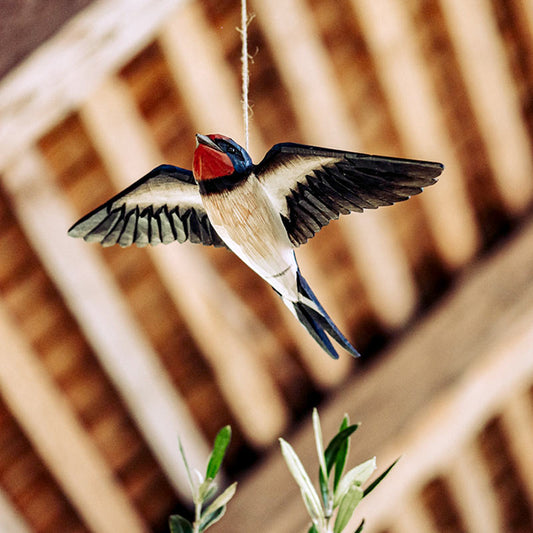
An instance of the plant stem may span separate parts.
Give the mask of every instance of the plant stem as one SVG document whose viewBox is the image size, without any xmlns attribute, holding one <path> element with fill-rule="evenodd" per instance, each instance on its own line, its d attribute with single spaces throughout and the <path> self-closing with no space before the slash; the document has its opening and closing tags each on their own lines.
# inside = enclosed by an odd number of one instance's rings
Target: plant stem
<svg viewBox="0 0 533 533">
<path fill-rule="evenodd" d="M 201 512 L 202 504 L 201 502 L 195 502 L 195 519 L 193 525 L 193 533 L 200 533 Z"/>
</svg>

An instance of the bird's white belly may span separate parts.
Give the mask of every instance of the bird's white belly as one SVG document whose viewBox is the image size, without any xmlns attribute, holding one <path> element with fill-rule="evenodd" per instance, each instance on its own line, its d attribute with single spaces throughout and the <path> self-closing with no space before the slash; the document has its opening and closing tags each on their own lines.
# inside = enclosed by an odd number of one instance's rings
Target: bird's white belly
<svg viewBox="0 0 533 533">
<path fill-rule="evenodd" d="M 245 263 L 267 281 L 274 289 L 290 299 L 297 299 L 297 291 L 296 276 L 297 266 L 291 244 L 279 213 L 274 209 L 262 187 L 255 179 L 251 178 L 229 192 L 207 195 L 202 198 L 203 203 L 211 222 L 219 235 L 230 249 Z"/>
</svg>

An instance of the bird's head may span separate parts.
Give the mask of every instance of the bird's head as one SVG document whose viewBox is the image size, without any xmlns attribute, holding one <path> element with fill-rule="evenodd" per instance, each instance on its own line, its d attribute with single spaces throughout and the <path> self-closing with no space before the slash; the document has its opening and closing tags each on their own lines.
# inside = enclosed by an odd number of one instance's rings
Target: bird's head
<svg viewBox="0 0 533 533">
<path fill-rule="evenodd" d="M 197 144 L 194 154 L 193 161 L 193 173 L 196 180 L 201 181 L 229 175 L 236 173 L 243 174 L 250 170 L 253 164 L 251 158 L 244 148 L 228 137 L 218 134 L 202 135 L 196 134 Z"/>
</svg>

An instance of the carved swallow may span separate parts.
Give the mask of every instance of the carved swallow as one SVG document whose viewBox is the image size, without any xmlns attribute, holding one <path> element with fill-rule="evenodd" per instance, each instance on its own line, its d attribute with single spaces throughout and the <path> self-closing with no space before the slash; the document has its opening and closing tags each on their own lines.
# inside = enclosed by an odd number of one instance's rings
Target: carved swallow
<svg viewBox="0 0 533 533">
<path fill-rule="evenodd" d="M 116 244 L 143 246 L 187 241 L 216 246 L 226 246 L 259 275 L 279 294 L 285 304 L 323 349 L 333 358 L 339 358 L 330 337 L 354 356 L 360 355 L 331 320 L 299 271 L 293 249 L 303 244 L 331 220 L 354 211 L 360 212 L 405 200 L 436 182 L 443 169 L 441 163 L 377 156 L 291 143 L 274 144 L 259 164 L 255 165 L 246 151 L 233 140 L 222 135 L 198 135 L 192 171 L 169 165 L 159 166 L 102 205 L 79 220 L 68 232 L 70 236 L 109 246 Z"/>
</svg>

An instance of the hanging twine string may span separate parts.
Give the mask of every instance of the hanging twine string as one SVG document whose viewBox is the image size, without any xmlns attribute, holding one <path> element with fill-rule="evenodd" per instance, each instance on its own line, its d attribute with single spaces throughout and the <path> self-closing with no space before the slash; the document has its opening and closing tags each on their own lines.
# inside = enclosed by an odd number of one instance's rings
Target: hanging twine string
<svg viewBox="0 0 533 533">
<path fill-rule="evenodd" d="M 248 26 L 251 20 L 248 18 L 247 9 L 247 0 L 241 0 L 241 28 L 238 30 L 241 35 L 242 46 L 241 51 L 242 75 L 242 108 L 244 125 L 245 143 L 245 147 L 248 152 L 249 149 L 249 102 L 248 98 L 249 88 L 249 66 L 248 43 Z"/>
</svg>

